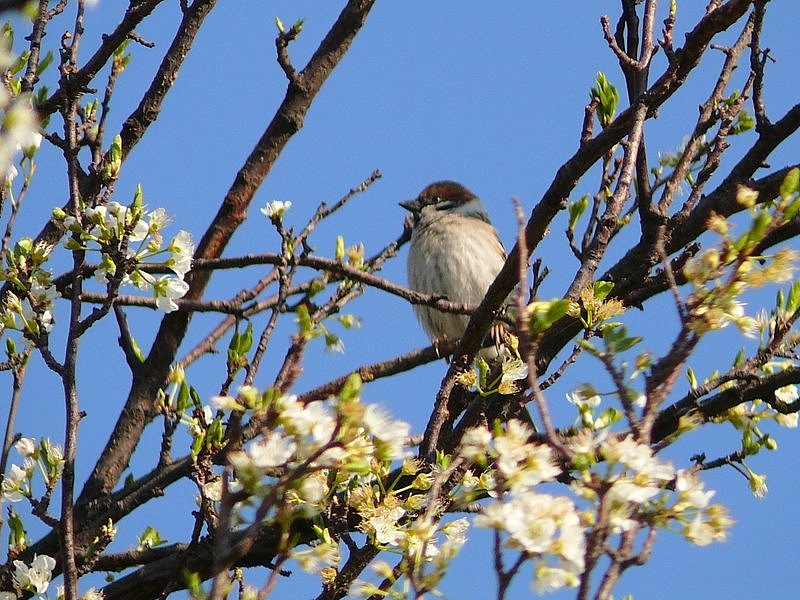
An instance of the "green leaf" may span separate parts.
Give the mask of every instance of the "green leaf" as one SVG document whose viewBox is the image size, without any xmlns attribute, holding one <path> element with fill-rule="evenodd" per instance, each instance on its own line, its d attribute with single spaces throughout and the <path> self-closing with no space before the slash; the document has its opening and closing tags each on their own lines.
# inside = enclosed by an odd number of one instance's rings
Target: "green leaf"
<svg viewBox="0 0 800 600">
<path fill-rule="evenodd" d="M 790 289 L 788 298 L 786 304 L 786 311 L 788 314 L 792 314 L 796 312 L 800 307 L 800 280 L 795 281 Z"/>
<path fill-rule="evenodd" d="M 135 338 L 131 335 L 129 338 L 132 352 L 139 362 L 143 363 L 145 359 L 144 355 Z"/>
<path fill-rule="evenodd" d="M 601 328 L 602 336 L 608 352 L 613 353 L 619 353 L 624 351 L 641 342 L 643 338 L 639 336 L 628 336 L 627 331 L 625 326 L 620 324 L 615 324 L 611 326 L 606 325 Z"/>
<path fill-rule="evenodd" d="M 206 448 L 217 448 L 223 446 L 224 433 L 221 419 L 215 418 L 209 426 L 206 435 L 205 444 Z"/>
<path fill-rule="evenodd" d="M 310 283 L 309 292 L 308 292 L 310 296 L 314 296 L 324 290 L 327 284 L 328 280 L 327 274 L 323 274 L 319 276 L 314 278 Z"/>
<path fill-rule="evenodd" d="M 800 211 L 800 195 L 797 195 L 794 199 L 790 201 L 784 211 L 783 216 L 783 221 L 788 222 L 792 220 Z"/>
<path fill-rule="evenodd" d="M 194 439 L 191 446 L 191 455 L 196 458 L 200 453 L 204 446 L 204 441 L 205 435 L 203 434 L 195 438 Z"/>
<path fill-rule="evenodd" d="M 575 226 L 588 207 L 589 201 L 589 194 L 585 195 L 579 200 L 572 202 L 568 205 L 569 222 L 568 226 L 570 230 L 574 230 Z"/>
<path fill-rule="evenodd" d="M 21 71 L 25 67 L 30 56 L 30 51 L 26 50 L 20 54 L 8 69 L 12 75 L 15 75 Z"/>
<path fill-rule="evenodd" d="M 350 314 L 343 314 L 336 317 L 337 319 L 345 329 L 349 329 L 356 328 L 360 326 L 360 319 Z"/>
<path fill-rule="evenodd" d="M 740 366 L 744 363 L 746 355 L 745 349 L 741 348 L 737 354 L 733 362 L 733 367 L 735 368 Z"/>
<path fill-rule="evenodd" d="M 130 40 L 126 39 L 115 49 L 113 54 L 115 58 L 121 58 L 124 54 Z"/>
<path fill-rule="evenodd" d="M 737 117 L 736 121 L 731 129 L 731 135 L 737 135 L 753 129 L 755 126 L 755 120 L 746 110 L 742 110 Z"/>
<path fill-rule="evenodd" d="M 343 351 L 343 345 L 340 338 L 335 334 L 326 329 L 324 333 L 325 344 L 326 346 L 326 351 Z"/>
<path fill-rule="evenodd" d="M 754 439 L 749 429 L 742 435 L 742 450 L 746 456 L 757 455 L 761 448 L 761 446 L 758 441 Z"/>
<path fill-rule="evenodd" d="M 598 72 L 596 78 L 596 84 L 591 90 L 590 95 L 590 99 L 598 99 L 597 113 L 602 127 L 608 126 L 613 120 L 619 101 L 619 93 L 615 86 L 610 82 L 602 72 Z"/>
<path fill-rule="evenodd" d="M 347 378 L 338 395 L 339 398 L 343 401 L 358 400 L 362 383 L 359 373 L 351 373 Z"/>
<path fill-rule="evenodd" d="M 140 549 L 149 549 L 164 544 L 167 540 L 161 538 L 159 531 L 150 526 L 147 526 L 142 534 L 137 537 Z"/>
<path fill-rule="evenodd" d="M 688 367 L 687 372 L 687 378 L 689 382 L 691 389 L 696 389 L 698 386 L 698 381 L 695 373 L 692 367 Z"/>
<path fill-rule="evenodd" d="M 595 298 L 601 300 L 605 300 L 614 287 L 614 283 L 600 280 L 593 283 L 593 289 Z"/>
<path fill-rule="evenodd" d="M 143 192 L 141 184 L 137 184 L 132 203 L 129 206 L 133 222 L 137 222 L 143 214 L 144 209 L 143 198 Z"/>
<path fill-rule="evenodd" d="M 338 235 L 336 239 L 335 254 L 335 259 L 338 261 L 342 261 L 344 257 L 345 253 L 345 245 L 344 236 Z"/>
<path fill-rule="evenodd" d="M 13 27 L 10 22 L 5 22 L 2 27 L 2 31 L 0 33 L 0 42 L 2 42 L 2 48 L 9 50 L 13 47 L 14 38 L 14 34 Z"/>
<path fill-rule="evenodd" d="M 435 458 L 435 463 L 440 469 L 444 471 L 449 467 L 452 462 L 452 455 L 445 453 L 441 450 L 437 448 Z"/>
<path fill-rule="evenodd" d="M 107 151 L 105 159 L 104 174 L 107 178 L 115 178 L 118 176 L 122 160 L 122 141 L 120 135 L 116 135 L 113 140 L 110 149 Z"/>
<path fill-rule="evenodd" d="M 312 332 L 313 326 L 308 309 L 308 307 L 304 304 L 302 304 L 297 307 L 296 313 L 297 315 L 297 321 L 300 328 L 300 332 L 304 335 L 308 335 Z"/>
<path fill-rule="evenodd" d="M 597 357 L 602 354 L 597 347 L 593 345 L 590 341 L 582 339 L 578 341 L 578 345 L 584 350 L 588 352 L 592 355 Z"/>
<path fill-rule="evenodd" d="M 14 253 L 19 256 L 30 256 L 33 246 L 33 240 L 30 238 L 22 238 L 15 244 L 14 249 Z"/>
<path fill-rule="evenodd" d="M 594 422 L 594 427 L 597 429 L 602 429 L 606 428 L 620 420 L 622 417 L 622 412 L 612 407 L 611 408 L 605 409 Z"/>
<path fill-rule="evenodd" d="M 542 301 L 531 303 L 528 307 L 529 314 L 528 323 L 529 331 L 531 335 L 537 335 L 544 332 L 557 321 L 568 313 L 571 303 L 568 299 L 554 299 L 549 301 Z"/>
<path fill-rule="evenodd" d="M 189 394 L 193 404 L 196 409 L 202 410 L 203 405 L 199 394 L 195 388 L 190 386 L 189 389 Z"/>
<path fill-rule="evenodd" d="M 238 335 L 238 339 L 237 343 L 236 350 L 240 355 L 243 355 L 250 351 L 252 347 L 253 337 L 253 326 L 249 321 L 245 330 L 242 334 Z"/>
<path fill-rule="evenodd" d="M 780 187 L 780 194 L 783 199 L 787 200 L 795 193 L 800 192 L 800 168 L 795 167 L 788 172 Z"/>
<path fill-rule="evenodd" d="M 779 288 L 776 294 L 776 301 L 775 305 L 778 310 L 785 310 L 786 306 L 785 301 L 785 294 L 783 289 Z"/>
<path fill-rule="evenodd" d="M 26 531 L 22 520 L 16 512 L 11 509 L 8 519 L 9 531 L 9 549 L 21 547 L 23 548 L 27 547 L 26 536 Z"/>
<path fill-rule="evenodd" d="M 48 51 L 46 55 L 39 61 L 38 72 L 40 75 L 53 63 L 54 59 L 54 55 L 52 51 Z"/>
<path fill-rule="evenodd" d="M 735 242 L 734 247 L 738 252 L 749 252 L 756 245 L 763 240 L 766 230 L 772 221 L 772 217 L 767 211 L 760 211 L 752 218 L 750 229 L 746 232 Z"/>
<path fill-rule="evenodd" d="M 188 384 L 184 381 L 185 382 L 181 382 L 178 392 L 176 403 L 176 409 L 178 412 L 182 412 L 188 408 L 190 404 L 189 400 L 190 396 L 190 392 Z"/>
</svg>

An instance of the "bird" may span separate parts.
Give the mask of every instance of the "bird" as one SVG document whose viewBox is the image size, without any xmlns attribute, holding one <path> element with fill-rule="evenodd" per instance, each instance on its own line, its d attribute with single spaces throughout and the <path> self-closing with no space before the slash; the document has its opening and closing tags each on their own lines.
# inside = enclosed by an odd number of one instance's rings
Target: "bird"
<svg viewBox="0 0 800 600">
<path fill-rule="evenodd" d="M 408 283 L 411 289 L 424 294 L 445 296 L 452 303 L 479 304 L 506 261 L 506 253 L 497 231 L 492 225 L 485 207 L 478 196 L 458 182 L 443 179 L 426 186 L 415 199 L 401 202 L 401 206 L 412 214 L 412 229 L 407 266 Z M 431 307 L 415 304 L 413 308 L 425 332 L 432 341 L 442 338 L 454 339 L 462 336 L 470 319 L 469 315 L 442 312 Z M 485 360 L 495 359 L 499 354 L 497 346 L 489 346 L 480 352 Z"/>
</svg>

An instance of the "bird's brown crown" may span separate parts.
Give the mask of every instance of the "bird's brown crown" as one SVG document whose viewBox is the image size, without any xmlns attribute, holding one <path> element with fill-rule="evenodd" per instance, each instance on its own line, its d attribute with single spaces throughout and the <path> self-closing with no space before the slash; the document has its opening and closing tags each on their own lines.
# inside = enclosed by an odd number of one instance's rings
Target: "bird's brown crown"
<svg viewBox="0 0 800 600">
<path fill-rule="evenodd" d="M 458 182 L 447 180 L 432 183 L 425 187 L 420 193 L 417 200 L 424 205 L 436 204 L 442 202 L 446 202 L 454 206 L 461 205 L 476 199 L 476 195 Z"/>
</svg>

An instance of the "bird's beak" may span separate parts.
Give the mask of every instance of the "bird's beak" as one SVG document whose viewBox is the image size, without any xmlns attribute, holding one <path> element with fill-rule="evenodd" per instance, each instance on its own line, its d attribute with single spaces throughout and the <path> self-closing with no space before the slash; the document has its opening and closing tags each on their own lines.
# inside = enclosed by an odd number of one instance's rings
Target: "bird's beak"
<svg viewBox="0 0 800 600">
<path fill-rule="evenodd" d="M 400 202 L 399 201 L 399 205 L 413 214 L 418 214 L 422 207 L 421 202 L 417 199 L 413 200 L 408 200 Z"/>
</svg>

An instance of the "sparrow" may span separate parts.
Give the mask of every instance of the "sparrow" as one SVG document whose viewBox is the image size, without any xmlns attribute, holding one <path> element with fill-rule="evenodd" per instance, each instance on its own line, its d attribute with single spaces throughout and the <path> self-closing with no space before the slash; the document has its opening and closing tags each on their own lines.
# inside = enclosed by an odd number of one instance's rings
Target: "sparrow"
<svg viewBox="0 0 800 600">
<path fill-rule="evenodd" d="M 504 265 L 506 254 L 498 233 L 491 224 L 487 211 L 479 198 L 460 183 L 445 180 L 432 183 L 423 189 L 416 199 L 399 203 L 413 215 L 412 232 L 407 267 L 408 282 L 411 289 L 424 294 L 445 296 L 449 301 L 467 304 L 477 304 L 481 302 L 491 284 Z M 415 312 L 426 334 L 434 341 L 440 338 L 456 339 L 463 335 L 470 317 L 466 315 L 442 312 L 428 306 L 414 305 Z M 488 361 L 498 356 L 498 347 L 487 347 L 480 354 Z"/>
</svg>

